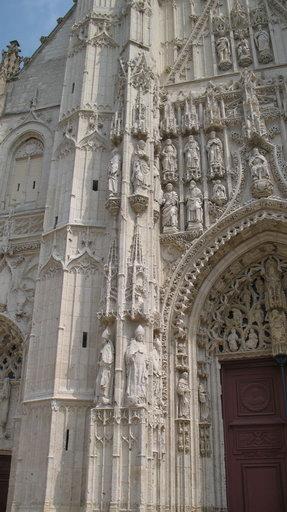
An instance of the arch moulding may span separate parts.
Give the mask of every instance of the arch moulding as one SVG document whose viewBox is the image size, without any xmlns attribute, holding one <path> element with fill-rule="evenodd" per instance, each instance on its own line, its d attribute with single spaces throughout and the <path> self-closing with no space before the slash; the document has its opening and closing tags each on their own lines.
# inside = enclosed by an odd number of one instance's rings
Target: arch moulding
<svg viewBox="0 0 287 512">
<path fill-rule="evenodd" d="M 170 487 L 171 499 L 177 508 L 184 505 L 193 510 L 213 512 L 227 511 L 225 473 L 223 422 L 222 416 L 220 371 L 221 359 L 228 358 L 256 357 L 273 354 L 270 347 L 263 351 L 254 351 L 224 354 L 206 349 L 206 340 L 201 338 L 200 324 L 206 302 L 213 290 L 223 290 L 227 281 L 233 282 L 245 269 L 256 268 L 261 265 L 261 273 L 268 258 L 287 261 L 287 224 L 286 201 L 276 200 L 262 200 L 244 207 L 229 215 L 194 242 L 182 257 L 175 269 L 172 277 L 165 289 L 162 314 L 163 375 L 164 407 L 168 418 L 167 423 L 169 438 L 175 440 L 174 451 L 167 462 L 171 471 L 176 477 Z"/>
</svg>

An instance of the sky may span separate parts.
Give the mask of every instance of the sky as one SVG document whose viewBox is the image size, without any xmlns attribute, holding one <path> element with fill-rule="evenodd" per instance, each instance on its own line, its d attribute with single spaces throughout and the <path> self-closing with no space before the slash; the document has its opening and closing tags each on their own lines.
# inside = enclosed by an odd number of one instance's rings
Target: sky
<svg viewBox="0 0 287 512">
<path fill-rule="evenodd" d="M 56 19 L 66 14 L 73 4 L 72 0 L 0 0 L 0 10 L 1 14 L 0 21 L 0 51 L 6 48 L 7 44 L 12 40 L 18 40 L 22 50 L 22 57 L 30 57 L 40 45 L 39 37 L 48 35 L 57 23 Z"/>
</svg>

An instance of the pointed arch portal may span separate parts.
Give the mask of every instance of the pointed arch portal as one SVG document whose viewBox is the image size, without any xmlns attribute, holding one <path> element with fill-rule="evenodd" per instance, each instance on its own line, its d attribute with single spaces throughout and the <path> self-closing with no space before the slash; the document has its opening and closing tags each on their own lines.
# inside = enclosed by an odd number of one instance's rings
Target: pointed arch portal
<svg viewBox="0 0 287 512">
<path fill-rule="evenodd" d="M 280 370 L 274 359 L 274 354 L 286 349 L 287 241 L 285 219 L 278 217 L 272 222 L 259 216 L 257 223 L 244 218 L 229 227 L 228 232 L 218 229 L 215 236 L 195 244 L 182 260 L 175 272 L 167 294 L 164 311 L 168 327 L 164 335 L 170 354 L 166 359 L 167 379 L 168 414 L 171 419 L 170 427 L 176 441 L 176 458 L 169 461 L 176 476 L 172 491 L 176 503 L 188 503 L 207 511 L 250 512 L 279 512 L 287 508 L 286 484 L 287 478 L 287 423 Z"/>
</svg>

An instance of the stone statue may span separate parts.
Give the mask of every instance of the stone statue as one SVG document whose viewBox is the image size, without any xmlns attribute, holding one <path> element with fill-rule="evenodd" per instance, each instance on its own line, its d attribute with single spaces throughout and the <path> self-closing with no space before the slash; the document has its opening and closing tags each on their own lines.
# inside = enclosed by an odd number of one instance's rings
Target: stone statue
<svg viewBox="0 0 287 512">
<path fill-rule="evenodd" d="M 178 380 L 177 386 L 178 404 L 178 418 L 189 418 L 190 412 L 190 401 L 189 397 L 190 391 L 188 378 L 188 374 L 187 372 L 183 372 L 180 376 Z"/>
<path fill-rule="evenodd" d="M 223 160 L 223 145 L 220 139 L 216 136 L 216 132 L 212 130 L 211 137 L 207 144 L 208 159 L 209 165 L 209 176 L 212 180 L 216 177 L 223 177 L 225 172 Z"/>
<path fill-rule="evenodd" d="M 102 335 L 103 345 L 100 352 L 98 360 L 98 373 L 96 381 L 96 388 L 95 399 L 98 406 L 111 404 L 111 390 L 113 378 L 114 349 L 113 344 L 111 340 L 111 334 L 109 328 L 106 328 Z"/>
<path fill-rule="evenodd" d="M 219 69 L 226 70 L 230 68 L 232 64 L 231 56 L 230 43 L 229 38 L 224 35 L 220 35 L 222 36 L 218 38 L 216 42 L 216 48 L 219 60 L 219 64 L 218 65 Z"/>
<path fill-rule="evenodd" d="M 251 64 L 252 62 L 252 58 L 248 39 L 243 35 L 242 31 L 239 35 L 239 40 L 237 43 L 237 52 L 239 64 L 241 66 L 247 66 Z"/>
<path fill-rule="evenodd" d="M 209 420 L 210 411 L 209 404 L 209 399 L 207 391 L 205 385 L 201 382 L 199 383 L 198 392 L 198 396 L 200 407 L 200 421 L 205 422 Z"/>
<path fill-rule="evenodd" d="M 5 435 L 5 431 L 7 423 L 9 410 L 10 394 L 11 393 L 10 382 L 9 378 L 5 378 L 2 382 L 2 386 L 0 389 L 0 438 L 3 438 Z"/>
<path fill-rule="evenodd" d="M 161 185 L 160 175 L 159 168 L 159 163 L 158 158 L 155 158 L 154 163 L 153 169 L 154 185 L 154 200 L 160 205 L 162 204 L 163 198 L 163 191 Z"/>
<path fill-rule="evenodd" d="M 221 121 L 221 117 L 219 105 L 216 96 L 216 89 L 213 83 L 209 82 L 207 86 L 206 92 L 206 96 L 205 119 L 205 123 L 206 127 L 215 127 L 213 128 L 221 127 L 222 123 Z"/>
<path fill-rule="evenodd" d="M 212 202 L 219 206 L 220 206 L 224 205 L 227 201 L 227 198 L 225 186 L 219 181 L 221 180 L 217 180 L 214 182 L 213 189 Z"/>
<path fill-rule="evenodd" d="M 275 309 L 281 309 L 286 310 L 287 308 L 286 297 L 283 289 L 282 282 L 282 276 L 279 270 L 277 260 L 271 257 L 266 260 L 265 266 L 265 273 L 266 277 L 265 281 L 266 285 L 265 296 L 266 306 L 268 310 Z"/>
<path fill-rule="evenodd" d="M 131 179 L 132 181 L 134 194 L 139 195 L 145 195 L 148 187 L 149 167 L 149 158 L 146 152 L 146 145 L 145 141 L 140 140 L 135 149 L 133 154 L 132 165 L 132 175 Z"/>
<path fill-rule="evenodd" d="M 259 62 L 263 63 L 267 63 L 271 61 L 272 61 L 272 53 L 270 41 L 270 36 L 268 30 L 265 29 L 260 25 L 259 24 L 254 36 L 255 43 L 258 51 L 259 56 L 258 58 Z"/>
<path fill-rule="evenodd" d="M 188 141 L 185 145 L 184 149 L 185 161 L 186 181 L 192 179 L 196 181 L 200 180 L 201 176 L 200 161 L 200 151 L 199 146 L 195 139 L 193 135 L 189 135 Z"/>
<path fill-rule="evenodd" d="M 227 338 L 228 345 L 229 349 L 231 352 L 235 352 L 238 351 L 239 347 L 239 337 L 235 328 L 236 327 L 232 327 L 230 332 Z"/>
<path fill-rule="evenodd" d="M 184 105 L 184 112 L 182 116 L 182 126 L 184 131 L 188 131 L 194 129 L 194 130 L 198 130 L 199 126 L 198 125 L 198 117 L 195 104 L 194 103 L 190 97 L 190 100 L 186 98 Z"/>
<path fill-rule="evenodd" d="M 286 354 L 287 343 L 286 342 L 287 323 L 286 316 L 286 311 L 274 309 L 268 313 L 270 326 L 271 330 L 272 346 L 272 350 L 274 355 L 281 354 Z"/>
<path fill-rule="evenodd" d="M 119 181 L 121 170 L 121 156 L 119 150 L 115 147 L 112 152 L 112 157 L 109 163 L 108 168 L 108 188 L 110 197 L 118 196 L 119 190 Z"/>
<path fill-rule="evenodd" d="M 243 90 L 243 95 L 244 101 L 243 101 L 245 120 L 245 125 L 247 138 L 251 139 L 254 134 L 262 136 L 266 135 L 266 126 L 261 114 L 259 101 L 257 97 L 256 90 L 256 77 L 254 73 L 249 70 L 245 70 L 242 74 L 241 78 L 241 82 Z"/>
<path fill-rule="evenodd" d="M 164 105 L 164 111 L 162 125 L 162 131 L 167 134 L 171 134 L 175 135 L 177 132 L 177 122 L 173 105 L 169 98 L 168 97 Z"/>
<path fill-rule="evenodd" d="M 134 338 L 130 339 L 125 354 L 125 360 L 127 376 L 126 395 L 127 404 L 134 406 L 138 406 L 143 405 L 146 401 L 147 368 L 148 362 L 147 355 L 147 351 L 144 340 L 144 336 L 145 332 L 143 327 L 140 324 L 136 329 Z"/>
<path fill-rule="evenodd" d="M 156 399 L 161 399 L 162 390 L 161 387 L 162 368 L 161 353 L 162 352 L 161 341 L 160 339 L 157 335 L 154 339 L 153 344 L 152 357 L 153 379 L 153 387 L 155 398 Z"/>
<path fill-rule="evenodd" d="M 249 332 L 248 338 L 246 340 L 245 344 L 247 349 L 251 350 L 255 350 L 257 348 L 258 344 L 258 336 L 254 328 L 251 328 Z"/>
<path fill-rule="evenodd" d="M 178 230 L 178 195 L 174 189 L 173 185 L 169 182 L 166 186 L 166 190 L 163 195 L 162 212 L 162 220 L 163 232 L 173 232 Z"/>
<path fill-rule="evenodd" d="M 170 139 L 168 139 L 165 144 L 162 150 L 161 155 L 162 162 L 163 178 L 164 181 L 177 181 L 176 171 L 177 173 L 177 151 L 175 147 Z"/>
<path fill-rule="evenodd" d="M 200 189 L 196 186 L 196 182 L 192 180 L 190 183 L 189 192 L 187 196 L 186 204 L 187 210 L 187 229 L 192 229 L 197 227 L 202 229 L 203 221 L 203 208 L 202 210 L 203 195 Z"/>
<path fill-rule="evenodd" d="M 263 197 L 267 197 L 271 195 L 273 191 L 273 185 L 270 176 L 269 166 L 266 158 L 260 153 L 258 148 L 254 148 L 251 155 L 249 159 L 249 165 L 251 173 L 252 181 L 252 192 L 253 196 L 258 198 Z"/>
</svg>

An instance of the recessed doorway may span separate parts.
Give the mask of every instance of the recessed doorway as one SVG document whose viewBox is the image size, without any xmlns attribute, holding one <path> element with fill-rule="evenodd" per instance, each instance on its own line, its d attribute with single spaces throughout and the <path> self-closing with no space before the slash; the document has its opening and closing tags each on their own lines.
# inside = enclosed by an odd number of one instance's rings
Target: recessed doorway
<svg viewBox="0 0 287 512">
<path fill-rule="evenodd" d="M 222 362 L 222 396 L 226 460 L 226 472 L 228 512 L 287 512 L 287 423 L 284 405 L 283 389 L 279 367 L 272 359 L 247 360 Z"/>
<path fill-rule="evenodd" d="M 6 512 L 7 498 L 8 495 L 9 481 L 11 462 L 11 456 L 9 455 L 1 455 L 0 453 L 0 512 Z"/>
</svg>

